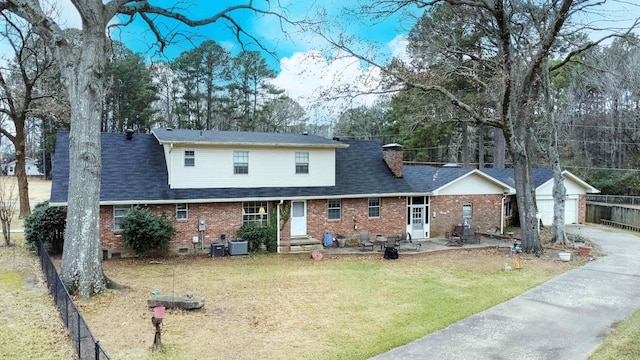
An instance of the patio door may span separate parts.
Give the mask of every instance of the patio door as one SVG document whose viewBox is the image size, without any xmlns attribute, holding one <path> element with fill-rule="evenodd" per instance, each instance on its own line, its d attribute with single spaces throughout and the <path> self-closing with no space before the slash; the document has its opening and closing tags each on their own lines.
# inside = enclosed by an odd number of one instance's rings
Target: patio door
<svg viewBox="0 0 640 360">
<path fill-rule="evenodd" d="M 421 196 L 419 197 L 409 197 L 407 203 L 407 231 L 413 239 L 418 239 L 427 238 L 429 233 L 429 197 Z"/>
<path fill-rule="evenodd" d="M 307 226 L 306 205 L 306 201 L 292 201 L 291 206 L 291 236 L 302 236 L 307 235 Z"/>
<path fill-rule="evenodd" d="M 419 239 L 424 237 L 424 206 L 411 206 L 411 236 L 415 239 Z"/>
</svg>

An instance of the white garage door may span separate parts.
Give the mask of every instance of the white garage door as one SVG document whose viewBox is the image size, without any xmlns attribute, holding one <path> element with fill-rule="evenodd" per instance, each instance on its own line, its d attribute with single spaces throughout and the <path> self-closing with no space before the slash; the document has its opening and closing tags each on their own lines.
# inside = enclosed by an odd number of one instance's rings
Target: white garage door
<svg viewBox="0 0 640 360">
<path fill-rule="evenodd" d="M 550 226 L 553 222 L 553 199 L 543 199 L 541 200 L 537 200 L 538 210 L 542 215 L 541 222 L 546 226 Z M 567 199 L 565 202 L 565 224 L 577 223 L 578 218 L 578 214 L 577 199 Z"/>
</svg>

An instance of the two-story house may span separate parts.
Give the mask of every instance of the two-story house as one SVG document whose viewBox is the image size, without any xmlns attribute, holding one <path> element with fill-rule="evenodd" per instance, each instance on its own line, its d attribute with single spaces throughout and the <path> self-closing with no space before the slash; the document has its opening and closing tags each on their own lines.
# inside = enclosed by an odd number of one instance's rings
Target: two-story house
<svg viewBox="0 0 640 360">
<path fill-rule="evenodd" d="M 291 252 L 291 239 L 322 238 L 325 231 L 353 238 L 361 231 L 368 231 L 372 234 L 401 234 L 405 229 L 406 199 L 414 193 L 400 173 L 395 175 L 383 159 L 383 149 L 378 143 L 363 141 L 337 141 L 313 135 L 161 129 L 155 129 L 149 134 L 102 133 L 102 168 L 100 225 L 102 246 L 111 254 L 127 256 L 132 253 L 122 245 L 120 222 L 127 210 L 137 205 L 147 207 L 174 218 L 177 231 L 171 246 L 177 252 L 189 252 L 197 238 L 200 244 L 220 241 L 222 234 L 227 240 L 233 239 L 241 225 L 250 222 L 267 222 L 269 216 L 277 216 L 280 224 L 278 247 L 279 252 Z M 68 132 L 58 132 L 54 162 L 51 205 L 65 205 L 68 188 Z M 402 171 L 402 157 L 395 157 L 397 171 Z"/>
<path fill-rule="evenodd" d="M 501 231 L 515 210 L 513 181 L 508 169 L 497 172 L 473 169 L 420 166 L 403 166 L 401 145 L 395 144 L 382 146 L 372 141 L 327 139 L 315 135 L 163 129 L 153 129 L 150 134 L 134 133 L 102 133 L 102 166 L 100 200 L 100 230 L 102 247 L 111 256 L 131 256 L 134 252 L 123 245 L 120 223 L 126 212 L 134 206 L 146 207 L 172 218 L 177 232 L 170 245 L 174 253 L 190 253 L 194 250 L 205 251 L 207 244 L 234 239 L 241 225 L 252 222 L 267 223 L 271 216 L 278 222 L 278 253 L 302 251 L 322 237 L 325 232 L 356 239 L 362 231 L 386 236 L 407 233 L 414 239 L 442 237 L 458 223 L 467 221 L 480 231 Z M 51 206 L 67 205 L 69 157 L 69 132 L 58 132 L 54 159 Z M 568 176 L 566 182 L 576 192 L 567 199 L 583 199 L 586 192 L 598 191 L 574 176 Z M 582 215 L 571 218 L 571 222 L 584 221 Z M 576 200 L 576 206 L 584 209 L 584 202 Z M 544 170 L 539 180 L 550 174 Z"/>
</svg>

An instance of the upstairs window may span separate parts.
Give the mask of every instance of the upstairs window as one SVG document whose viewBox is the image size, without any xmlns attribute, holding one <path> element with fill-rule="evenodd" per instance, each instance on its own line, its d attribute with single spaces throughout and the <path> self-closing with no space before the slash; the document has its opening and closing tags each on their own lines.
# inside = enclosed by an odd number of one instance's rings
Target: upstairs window
<svg viewBox="0 0 640 360">
<path fill-rule="evenodd" d="M 194 167 L 195 165 L 195 151 L 193 150 L 185 150 L 184 153 L 184 166 L 187 167 Z"/>
<path fill-rule="evenodd" d="M 249 164 L 249 151 L 233 151 L 234 170 L 234 174 L 248 174 Z"/>
<path fill-rule="evenodd" d="M 307 152 L 296 152 L 295 155 L 295 173 L 298 174 L 308 174 L 309 172 L 309 153 Z"/>
<path fill-rule="evenodd" d="M 341 218 L 341 199 L 329 199 L 328 202 L 328 220 L 340 220 Z"/>
<path fill-rule="evenodd" d="M 180 204 L 176 204 L 176 219 L 179 220 L 187 220 L 188 218 L 188 206 L 185 202 Z"/>
<path fill-rule="evenodd" d="M 375 197 L 377 198 L 369 198 L 368 201 L 368 217 L 371 218 L 379 218 L 380 216 L 381 205 L 381 201 L 379 197 Z"/>
</svg>

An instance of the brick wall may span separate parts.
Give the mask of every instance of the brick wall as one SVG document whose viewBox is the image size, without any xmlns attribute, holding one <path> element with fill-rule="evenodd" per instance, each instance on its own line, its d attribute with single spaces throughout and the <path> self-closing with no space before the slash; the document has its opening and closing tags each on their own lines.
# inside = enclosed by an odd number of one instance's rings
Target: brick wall
<svg viewBox="0 0 640 360">
<path fill-rule="evenodd" d="M 586 195 L 579 195 L 578 202 L 578 223 L 580 224 L 584 224 L 586 220 Z"/>
<path fill-rule="evenodd" d="M 368 218 L 368 198 L 346 199 L 342 199 L 341 204 L 341 216 L 340 220 L 328 220 L 327 200 L 311 200 L 307 202 L 307 234 L 317 239 L 322 240 L 324 232 L 330 232 L 335 236 L 340 235 L 350 238 L 359 238 L 360 231 L 368 231 L 371 236 L 378 234 L 383 235 L 399 235 L 405 231 L 406 215 L 406 197 L 386 197 L 381 199 L 380 218 Z"/>
<path fill-rule="evenodd" d="M 452 195 L 430 196 L 430 237 L 444 237 L 446 231 L 451 231 L 456 224 L 462 222 L 463 203 L 472 203 L 472 211 L 471 226 L 475 227 L 477 231 L 482 232 L 493 231 L 500 228 L 501 204 L 502 195 Z M 433 215 L 434 211 L 436 215 L 434 219 Z"/>
<path fill-rule="evenodd" d="M 207 247 L 213 242 L 219 242 L 222 234 L 226 235 L 227 240 L 236 238 L 237 232 L 242 224 L 242 210 L 241 203 L 205 203 L 201 204 L 188 204 L 188 220 L 174 220 L 174 226 L 177 232 L 170 243 L 170 252 L 175 253 L 185 252 L 194 253 L 193 237 L 199 236 L 198 227 L 199 218 L 204 218 L 206 222 L 206 228 L 204 235 L 205 250 L 208 251 Z M 134 251 L 123 244 L 121 232 L 113 231 L 113 206 L 101 206 L 100 213 L 101 242 L 102 248 L 108 250 L 109 254 L 118 253 L 123 257 L 136 255 Z M 169 217 L 175 217 L 175 204 L 155 205 L 144 206 L 155 212 L 164 214 Z M 197 244 L 197 249 L 201 248 L 201 244 Z"/>
</svg>

